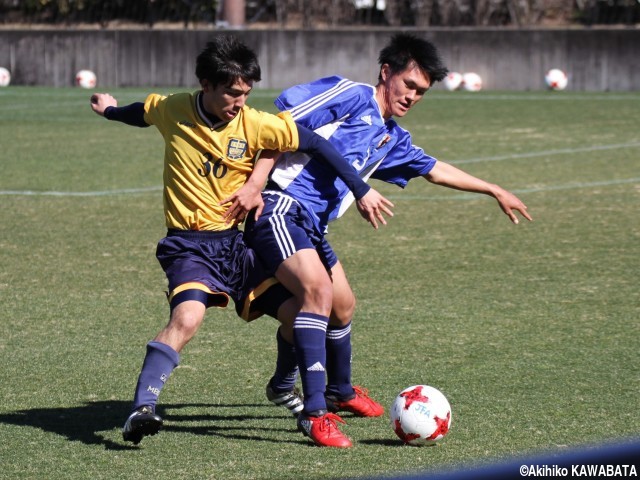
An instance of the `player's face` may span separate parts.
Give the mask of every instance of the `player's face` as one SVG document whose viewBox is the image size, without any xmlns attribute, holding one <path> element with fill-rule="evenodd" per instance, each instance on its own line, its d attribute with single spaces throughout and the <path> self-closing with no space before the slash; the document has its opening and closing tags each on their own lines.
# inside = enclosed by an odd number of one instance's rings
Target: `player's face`
<svg viewBox="0 0 640 480">
<path fill-rule="evenodd" d="M 415 63 L 411 63 L 406 69 L 393 74 L 387 64 L 383 65 L 381 70 L 382 82 L 379 86 L 381 97 L 381 107 L 383 111 L 383 117 L 387 119 L 393 116 L 402 117 L 417 103 L 421 100 L 431 86 L 430 78 Z"/>
<path fill-rule="evenodd" d="M 253 83 L 246 83 L 243 79 L 239 79 L 230 85 L 220 84 L 214 87 L 206 79 L 201 82 L 203 94 L 203 105 L 206 111 L 227 122 L 233 120 L 245 104 L 248 96 L 252 89 Z"/>
</svg>

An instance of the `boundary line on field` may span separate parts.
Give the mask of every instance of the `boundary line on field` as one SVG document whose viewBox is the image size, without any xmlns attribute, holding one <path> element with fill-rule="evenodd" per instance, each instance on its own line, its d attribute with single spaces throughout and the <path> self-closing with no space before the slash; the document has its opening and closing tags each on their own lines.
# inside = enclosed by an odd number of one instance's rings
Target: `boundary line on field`
<svg viewBox="0 0 640 480">
<path fill-rule="evenodd" d="M 636 148 L 640 147 L 640 142 L 628 142 L 630 143 L 625 143 L 605 145 L 598 145 L 586 147 L 555 149 L 536 152 L 529 152 L 518 154 L 512 154 L 459 160 L 448 161 L 447 163 L 456 164 L 466 164 L 497 161 L 516 159 L 549 156 L 553 156 L 563 154 L 570 154 L 628 148 Z"/>
<path fill-rule="evenodd" d="M 162 191 L 162 186 L 152 187 L 133 189 L 121 189 L 108 191 L 70 192 L 48 191 L 39 192 L 35 191 L 16 191 L 8 190 L 4 191 L 0 190 L 0 195 L 11 196 L 42 196 L 65 197 L 91 197 L 112 196 L 132 194 L 136 194 L 153 193 Z M 640 177 L 614 180 L 548 186 L 536 188 L 514 189 L 510 191 L 517 194 L 577 189 L 586 188 L 603 187 L 636 183 L 640 183 Z M 389 199 L 403 200 L 420 199 L 441 200 L 456 199 L 468 199 L 477 198 L 477 194 L 467 193 L 462 194 L 442 196 L 406 195 L 399 195 L 395 194 L 387 195 Z"/>
<path fill-rule="evenodd" d="M 486 157 L 450 161 L 446 162 L 454 165 L 487 162 L 558 155 L 629 148 L 640 148 L 640 142 L 605 145 L 598 145 L 589 147 L 560 149 Z M 46 191 L 20 190 L 0 190 L 0 196 L 43 196 L 66 197 L 93 197 L 151 193 L 162 191 L 162 186 L 96 191 L 78 192 Z M 533 193 L 537 192 L 606 186 L 640 182 L 640 178 L 624 179 L 560 185 L 517 190 L 512 190 L 516 193 Z M 473 194 L 461 194 L 436 197 L 453 199 L 458 198 L 469 198 Z M 406 199 L 426 197 L 398 196 L 394 197 Z"/>
<path fill-rule="evenodd" d="M 90 197 L 111 196 L 125 194 L 141 194 L 151 192 L 160 192 L 163 188 L 161 185 L 152 187 L 134 188 L 98 191 L 76 192 L 48 191 L 37 191 L 27 190 L 23 191 L 13 190 L 0 190 L 0 195 L 15 196 L 44 196 L 67 197 Z"/>
</svg>

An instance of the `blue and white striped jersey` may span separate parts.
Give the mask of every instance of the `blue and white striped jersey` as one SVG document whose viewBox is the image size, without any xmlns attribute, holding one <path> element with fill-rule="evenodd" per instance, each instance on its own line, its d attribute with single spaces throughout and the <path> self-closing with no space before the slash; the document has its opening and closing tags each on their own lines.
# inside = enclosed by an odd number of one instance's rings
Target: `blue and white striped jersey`
<svg viewBox="0 0 640 480">
<path fill-rule="evenodd" d="M 399 126 L 394 120 L 384 121 L 375 98 L 375 87 L 335 76 L 320 79 L 308 84 L 295 86 L 284 91 L 274 102 L 280 110 L 289 110 L 296 122 L 314 131 L 330 141 L 359 174 L 364 179 L 374 178 L 404 187 L 410 179 L 427 174 L 437 161 L 412 144 L 410 133 Z M 327 224 L 342 215 L 355 199 L 345 184 L 338 178 L 331 166 L 299 152 L 282 154 L 270 178 L 278 187 L 297 200 L 311 213 L 320 232 L 325 232 Z"/>
</svg>

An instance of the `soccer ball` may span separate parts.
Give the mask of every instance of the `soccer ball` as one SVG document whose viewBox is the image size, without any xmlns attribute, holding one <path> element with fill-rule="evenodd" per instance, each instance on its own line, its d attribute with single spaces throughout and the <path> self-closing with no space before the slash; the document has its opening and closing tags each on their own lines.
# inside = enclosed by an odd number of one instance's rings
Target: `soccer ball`
<svg viewBox="0 0 640 480">
<path fill-rule="evenodd" d="M 462 85 L 465 91 L 476 92 L 482 90 L 482 78 L 476 73 L 472 72 L 468 72 L 463 75 L 462 80 Z"/>
<path fill-rule="evenodd" d="M 545 76 L 545 81 L 550 90 L 563 90 L 567 87 L 568 81 L 567 75 L 563 71 L 555 68 L 548 71 Z"/>
<path fill-rule="evenodd" d="M 463 78 L 462 74 L 455 72 L 449 72 L 447 76 L 444 78 L 443 83 L 446 89 L 450 91 L 456 90 L 461 86 Z"/>
<path fill-rule="evenodd" d="M 97 81 L 96 75 L 92 71 L 88 70 L 81 70 L 76 73 L 75 82 L 77 86 L 88 89 L 95 88 Z"/>
<path fill-rule="evenodd" d="M 0 87 L 6 87 L 10 84 L 11 78 L 11 76 L 9 70 L 3 67 L 0 67 Z"/>
<path fill-rule="evenodd" d="M 448 433 L 451 423 L 451 409 L 447 398 L 436 388 L 425 385 L 415 385 L 402 390 L 392 404 L 390 410 L 391 426 L 399 438 L 406 444 L 415 446 L 434 445 L 441 440 Z"/>
</svg>

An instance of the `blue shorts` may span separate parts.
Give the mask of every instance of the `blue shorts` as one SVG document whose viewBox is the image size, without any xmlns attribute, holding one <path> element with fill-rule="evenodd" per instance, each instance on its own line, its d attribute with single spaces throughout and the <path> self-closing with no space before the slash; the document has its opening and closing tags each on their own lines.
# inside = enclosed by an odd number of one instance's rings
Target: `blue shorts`
<svg viewBox="0 0 640 480">
<path fill-rule="evenodd" d="M 172 308 L 181 302 L 187 300 L 199 300 L 208 307 L 227 307 L 230 298 L 234 301 L 238 315 L 249 322 L 265 313 L 275 314 L 279 305 L 292 295 L 271 275 L 267 274 L 254 252 L 245 245 L 242 232 L 236 229 L 224 231 L 195 231 L 169 230 L 166 237 L 157 244 L 156 256 L 168 279 L 168 297 Z M 260 309 L 255 308 L 258 302 L 254 303 L 261 296 Z"/>
<path fill-rule="evenodd" d="M 249 215 L 245 230 L 245 241 L 258 255 L 269 275 L 274 275 L 280 264 L 289 257 L 298 251 L 304 249 L 315 249 L 328 271 L 338 262 L 338 258 L 323 234 L 319 233 L 305 208 L 300 205 L 295 199 L 282 192 L 269 190 L 262 193 L 265 204 L 263 212 L 257 222 L 253 221 L 253 215 Z"/>
</svg>

